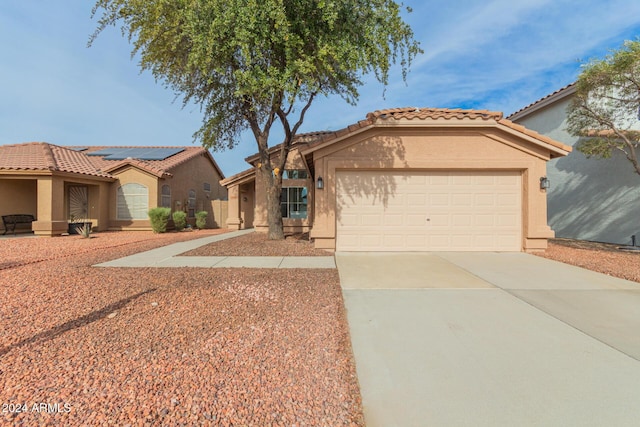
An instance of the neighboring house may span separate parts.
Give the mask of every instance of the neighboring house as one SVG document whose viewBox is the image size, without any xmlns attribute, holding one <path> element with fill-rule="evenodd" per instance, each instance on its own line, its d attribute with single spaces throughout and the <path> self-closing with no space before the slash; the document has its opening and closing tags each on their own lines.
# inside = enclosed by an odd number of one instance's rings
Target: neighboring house
<svg viewBox="0 0 640 427">
<path fill-rule="evenodd" d="M 203 210 L 208 211 L 208 227 L 216 227 L 226 222 L 226 207 L 221 209 L 221 200 L 226 200 L 227 190 L 218 183 L 224 176 L 210 153 L 201 147 L 65 147 L 42 142 L 0 146 L 0 215 L 15 214 L 32 214 L 38 220 L 31 225 L 36 235 L 56 235 L 66 232 L 70 219 L 91 221 L 95 230 L 151 229 L 147 213 L 150 208 L 163 206 L 186 211 L 192 223 L 196 211 Z M 224 211 L 225 218 L 220 218 L 220 211 Z"/>
<path fill-rule="evenodd" d="M 574 150 L 569 156 L 551 161 L 548 166 L 548 175 L 551 185 L 548 191 L 548 208 L 549 224 L 559 237 L 622 244 L 631 244 L 633 234 L 640 236 L 640 177 L 634 171 L 632 166 L 622 153 L 616 151 L 610 159 L 588 158 L 578 150 Z M 581 138 L 571 135 L 567 130 L 567 109 L 576 90 L 575 84 L 571 84 L 512 114 L 509 119 L 565 144 L 575 146 Z"/>
<path fill-rule="evenodd" d="M 501 113 L 475 110 L 425 109 L 405 108 L 378 111 L 368 114 L 366 119 L 336 132 L 322 132 L 299 135 L 289 154 L 284 172 L 281 204 L 285 232 L 309 231 L 316 247 L 341 251 L 527 251 L 543 250 L 553 233 L 546 223 L 546 191 L 540 187 L 541 178 L 546 176 L 546 162 L 553 158 L 565 156 L 572 148 L 504 119 Z M 229 191 L 229 227 L 267 230 L 265 186 L 255 168 L 259 166 L 258 155 L 247 159 L 252 168 L 222 181 Z M 271 155 L 278 154 L 275 146 Z"/>
</svg>

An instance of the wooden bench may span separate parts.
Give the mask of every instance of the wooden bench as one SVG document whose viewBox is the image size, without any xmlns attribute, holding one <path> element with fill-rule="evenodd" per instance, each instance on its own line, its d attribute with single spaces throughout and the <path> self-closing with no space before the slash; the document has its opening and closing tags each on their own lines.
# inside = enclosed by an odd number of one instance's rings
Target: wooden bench
<svg viewBox="0 0 640 427">
<path fill-rule="evenodd" d="M 12 231 L 14 235 L 16 234 L 15 230 L 17 224 L 30 224 L 36 220 L 34 216 L 30 214 L 13 214 L 11 215 L 3 215 L 2 218 L 4 225 L 5 230 L 3 235 L 6 235 L 8 231 Z"/>
</svg>

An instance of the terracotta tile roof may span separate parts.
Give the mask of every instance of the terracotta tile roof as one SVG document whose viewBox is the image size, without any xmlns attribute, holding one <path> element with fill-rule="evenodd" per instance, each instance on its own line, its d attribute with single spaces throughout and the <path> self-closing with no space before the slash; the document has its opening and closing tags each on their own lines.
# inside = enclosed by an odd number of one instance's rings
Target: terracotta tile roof
<svg viewBox="0 0 640 427">
<path fill-rule="evenodd" d="M 333 141 L 365 129 L 394 120 L 455 120 L 488 122 L 498 127 L 503 126 L 517 132 L 521 133 L 558 149 L 560 153 L 553 154 L 552 157 L 564 154 L 560 152 L 570 152 L 572 148 L 550 138 L 505 119 L 502 112 L 484 110 L 462 109 L 428 108 L 407 107 L 378 110 L 367 114 L 365 119 L 339 130 L 308 133 L 298 135 L 294 141 L 292 147 L 304 143 L 307 147 L 302 151 L 308 156 L 315 148 L 329 144 Z M 244 159 L 251 164 L 259 159 L 258 153 Z M 270 149 L 270 153 L 276 152 L 282 145 L 278 144 Z"/>
<path fill-rule="evenodd" d="M 159 168 L 147 161 L 136 159 L 110 160 L 105 160 L 99 156 L 92 156 L 88 158 L 92 159 L 94 163 L 98 163 L 109 162 L 104 165 L 104 171 L 110 173 L 116 171 L 122 167 L 130 165 L 147 172 L 159 178 L 166 176 L 173 176 L 165 170 L 160 168 Z"/>
<path fill-rule="evenodd" d="M 550 138 L 503 118 L 503 113 L 499 112 L 484 110 L 406 107 L 380 110 L 368 113 L 365 119 L 333 133 L 325 133 L 321 139 L 309 145 L 310 150 L 304 150 L 307 155 L 316 147 L 327 144 L 334 140 L 364 129 L 393 120 L 457 120 L 494 122 L 497 126 L 501 125 L 530 137 L 568 153 L 572 148 Z"/>
<path fill-rule="evenodd" d="M 500 120 L 504 115 L 500 112 L 496 112 L 485 110 L 472 110 L 454 109 L 432 108 L 421 108 L 410 107 L 406 108 L 399 108 L 379 110 L 367 114 L 367 120 L 372 124 L 379 119 L 385 119 L 392 118 L 397 120 L 404 119 L 412 120 L 415 119 L 444 119 L 448 120 L 455 119 L 465 119 Z"/>
<path fill-rule="evenodd" d="M 88 156 L 92 163 L 101 170 L 112 171 L 129 163 L 157 176 L 165 175 L 170 176 L 172 169 L 198 156 L 203 155 L 207 156 L 217 170 L 221 177 L 225 177 L 219 167 L 209 152 L 202 147 L 188 146 L 151 146 L 147 147 L 125 146 L 92 146 L 81 152 L 86 154 L 110 148 L 114 149 L 119 148 L 171 148 L 182 149 L 184 150 L 163 160 L 141 160 L 135 159 L 113 160 L 107 160 L 100 156 Z"/>
<path fill-rule="evenodd" d="M 47 144 L 35 142 L 31 143 L 0 146 L 0 169 L 13 170 L 54 170 L 55 164 L 51 153 Z"/>
<path fill-rule="evenodd" d="M 109 178 L 112 176 L 100 170 L 93 165 L 86 156 L 79 152 L 71 150 L 67 148 L 42 142 L 33 142 L 29 143 L 0 146 L 0 170 L 19 171 L 57 171 L 74 173 Z"/>
<path fill-rule="evenodd" d="M 60 171 L 109 178 L 113 178 L 112 172 L 126 165 L 131 165 L 148 172 L 158 177 L 171 176 L 171 170 L 180 165 L 200 155 L 205 155 L 212 163 L 222 178 L 224 178 L 222 172 L 209 152 L 201 147 L 135 147 L 131 146 L 113 147 L 102 146 L 82 147 L 64 147 L 42 142 L 20 144 L 0 146 L 0 170 Z M 113 160 L 105 160 L 103 156 L 89 156 L 88 153 L 102 150 L 107 148 L 179 148 L 183 150 L 163 160 L 143 160 L 135 159 Z"/>
<path fill-rule="evenodd" d="M 253 179 L 256 172 L 256 168 L 252 167 L 229 177 L 220 181 L 220 185 L 226 186 L 230 184 L 246 180 L 249 181 Z"/>
</svg>

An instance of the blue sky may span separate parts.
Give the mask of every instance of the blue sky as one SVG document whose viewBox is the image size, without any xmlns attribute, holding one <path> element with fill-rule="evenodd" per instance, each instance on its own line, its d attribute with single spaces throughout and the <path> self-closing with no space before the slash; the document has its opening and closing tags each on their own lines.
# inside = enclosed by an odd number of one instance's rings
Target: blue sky
<svg viewBox="0 0 640 427">
<path fill-rule="evenodd" d="M 318 99 L 311 108 L 301 131 L 338 129 L 364 118 L 367 112 L 379 109 L 405 106 L 491 109 L 509 114 L 574 81 L 579 73 L 581 61 L 605 55 L 609 50 L 619 48 L 624 40 L 640 37 L 640 2 L 636 0 L 453 0 L 449 2 L 409 0 L 404 3 L 414 9 L 406 18 L 426 52 L 416 60 L 405 84 L 398 72 L 392 74 L 384 98 L 383 87 L 371 77 L 362 89 L 358 106 L 350 106 L 337 97 Z M 131 47 L 116 28 L 107 29 L 89 49 L 87 42 L 97 23 L 90 18 L 92 2 L 85 0 L 6 0 L 0 9 L 0 145 L 32 141 L 44 141 L 62 145 L 192 145 L 192 135 L 200 126 L 202 116 L 197 106 L 184 108 L 173 92 L 155 81 L 150 73 L 140 73 L 136 59 L 130 59 Z M 213 153 L 226 176 L 248 168 L 243 159 L 257 151 L 251 135 L 246 133 L 235 150 Z"/>
</svg>

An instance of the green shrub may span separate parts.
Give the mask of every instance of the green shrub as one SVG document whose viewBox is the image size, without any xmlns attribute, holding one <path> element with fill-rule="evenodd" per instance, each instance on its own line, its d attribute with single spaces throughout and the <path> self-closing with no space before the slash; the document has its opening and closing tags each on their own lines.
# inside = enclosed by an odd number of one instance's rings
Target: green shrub
<svg viewBox="0 0 640 427">
<path fill-rule="evenodd" d="M 148 215 L 150 219 L 151 225 L 154 233 L 165 233 L 170 214 L 170 208 L 161 207 L 157 207 L 148 211 Z"/>
<path fill-rule="evenodd" d="M 78 233 L 84 238 L 91 238 L 92 229 L 91 224 L 92 223 L 84 223 L 84 225 L 78 228 Z"/>
<path fill-rule="evenodd" d="M 187 222 L 187 216 L 185 212 L 183 211 L 175 211 L 173 214 L 173 219 L 176 230 L 179 231 L 183 230 L 186 226 Z"/>
<path fill-rule="evenodd" d="M 195 217 L 196 215 L 196 227 L 199 229 L 204 229 L 206 226 L 206 222 L 208 214 L 208 212 L 206 211 L 198 211 L 200 212 L 196 212 Z"/>
</svg>

